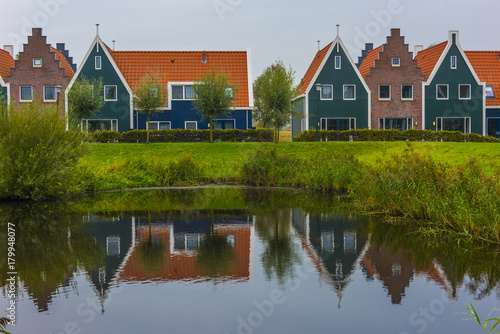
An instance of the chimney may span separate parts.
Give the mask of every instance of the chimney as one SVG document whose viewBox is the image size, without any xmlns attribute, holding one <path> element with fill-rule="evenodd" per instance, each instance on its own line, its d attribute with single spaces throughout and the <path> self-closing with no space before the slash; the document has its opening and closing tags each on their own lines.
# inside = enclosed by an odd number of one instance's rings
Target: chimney
<svg viewBox="0 0 500 334">
<path fill-rule="evenodd" d="M 112 40 L 113 45 L 113 49 L 111 50 L 115 51 L 115 40 Z"/>
<path fill-rule="evenodd" d="M 418 53 L 419 52 L 423 50 L 424 49 L 423 45 L 415 45 L 414 48 L 414 52 L 413 56 L 416 57 Z"/>
<path fill-rule="evenodd" d="M 320 40 L 317 40 L 318 46 L 318 53 L 320 50 Z"/>
<path fill-rule="evenodd" d="M 10 54 L 13 59 L 14 57 L 14 49 L 13 45 L 5 45 L 4 44 L 3 49 L 6 51 Z"/>
</svg>

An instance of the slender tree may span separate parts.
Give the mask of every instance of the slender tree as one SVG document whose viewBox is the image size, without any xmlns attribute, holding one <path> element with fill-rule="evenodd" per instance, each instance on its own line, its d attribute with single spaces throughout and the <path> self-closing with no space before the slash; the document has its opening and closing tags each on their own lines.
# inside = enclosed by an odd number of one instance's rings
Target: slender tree
<svg viewBox="0 0 500 334">
<path fill-rule="evenodd" d="M 138 112 L 141 113 L 147 114 L 147 121 L 146 125 L 147 133 L 147 143 L 149 143 L 149 125 L 150 115 L 155 114 L 161 111 L 161 108 L 165 106 L 167 97 L 166 90 L 161 89 L 162 85 L 158 73 L 154 73 L 152 74 L 147 74 L 142 77 L 135 89 L 134 105 Z"/>
<path fill-rule="evenodd" d="M 255 119 L 262 122 L 265 127 L 274 124 L 275 132 L 275 142 L 278 142 L 278 128 L 289 122 L 292 111 L 292 99 L 296 94 L 298 87 L 294 85 L 294 72 L 291 67 L 287 70 L 282 61 L 278 61 L 265 69 L 263 73 L 255 80 L 254 85 L 255 110 L 254 115 Z"/>
<path fill-rule="evenodd" d="M 103 91 L 103 83 L 102 78 L 96 79 L 87 79 L 84 75 L 80 79 L 76 80 L 68 94 L 69 112 L 70 117 L 80 126 L 82 120 L 95 116 L 100 110 L 104 104 Z"/>
<path fill-rule="evenodd" d="M 194 98 L 193 102 L 195 109 L 199 112 L 202 117 L 202 121 L 208 118 L 210 122 L 210 142 L 213 142 L 213 120 L 218 116 L 226 116 L 231 113 L 231 108 L 233 104 L 235 88 L 230 86 L 229 77 L 222 72 L 218 72 L 213 69 L 203 74 L 201 78 L 193 85 Z"/>
</svg>

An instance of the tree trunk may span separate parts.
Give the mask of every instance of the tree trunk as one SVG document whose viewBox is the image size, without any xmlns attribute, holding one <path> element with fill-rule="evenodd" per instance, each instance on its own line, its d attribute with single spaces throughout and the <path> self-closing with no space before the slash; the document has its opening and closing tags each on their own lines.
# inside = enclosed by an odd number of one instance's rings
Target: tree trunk
<svg viewBox="0 0 500 334">
<path fill-rule="evenodd" d="M 209 140 L 211 144 L 213 141 L 213 119 L 214 118 L 210 117 L 210 136 Z"/>
<path fill-rule="evenodd" d="M 149 121 L 150 117 L 149 119 L 150 114 L 148 112 L 147 117 L 147 122 L 146 126 L 147 130 L 147 145 L 149 142 Z"/>
</svg>

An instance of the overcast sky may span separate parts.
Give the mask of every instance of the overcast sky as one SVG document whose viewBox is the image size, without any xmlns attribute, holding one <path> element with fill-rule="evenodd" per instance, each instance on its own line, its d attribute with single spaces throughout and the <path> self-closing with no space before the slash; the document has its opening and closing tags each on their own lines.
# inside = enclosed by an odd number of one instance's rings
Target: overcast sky
<svg viewBox="0 0 500 334">
<path fill-rule="evenodd" d="M 107 45 L 112 47 L 112 40 L 116 40 L 116 50 L 244 50 L 249 47 L 252 51 L 253 79 L 262 73 L 263 69 L 279 59 L 296 71 L 296 82 L 304 75 L 318 48 L 318 39 L 322 48 L 336 37 L 336 24 L 340 24 L 340 35 L 355 62 L 365 42 L 372 42 L 377 46 L 384 43 L 392 28 L 400 28 L 411 51 L 415 44 L 429 45 L 447 40 L 447 30 L 460 30 L 460 43 L 465 50 L 500 50 L 499 0 L 308 0 L 175 0 L 0 0 L 0 45 L 14 44 L 16 53 L 22 51 L 22 44 L 26 43 L 32 27 L 41 27 L 50 44 L 64 42 L 79 66 L 96 34 L 95 24 L 100 23 L 100 36 Z"/>
</svg>

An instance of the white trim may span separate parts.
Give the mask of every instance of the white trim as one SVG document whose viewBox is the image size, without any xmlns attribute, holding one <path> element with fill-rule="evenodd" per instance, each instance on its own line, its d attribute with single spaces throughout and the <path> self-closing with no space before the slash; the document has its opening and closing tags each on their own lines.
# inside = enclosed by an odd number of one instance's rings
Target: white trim
<svg viewBox="0 0 500 334">
<path fill-rule="evenodd" d="M 413 85 L 401 85 L 401 100 L 404 101 L 413 101 L 414 99 L 413 100 L 414 92 Z M 405 86 L 409 86 L 411 87 L 412 97 L 410 98 L 403 98 L 403 87 Z"/>
<path fill-rule="evenodd" d="M 57 102 L 57 92 L 55 88 L 55 86 L 43 86 L 43 93 L 42 91 L 43 97 L 43 102 Z M 45 89 L 48 88 L 54 88 L 55 96 L 54 100 L 47 100 L 45 97 L 46 93 L 45 95 Z"/>
<path fill-rule="evenodd" d="M 356 129 L 357 121 L 356 117 L 323 117 L 321 118 L 320 119 L 320 130 L 328 130 L 328 128 L 327 123 L 325 123 L 327 129 L 323 129 L 323 120 L 327 120 L 331 119 L 338 120 L 342 120 L 346 119 L 348 120 L 349 130 L 353 130 L 352 126 L 351 128 L 351 123 L 353 119 L 354 121 L 354 129 Z"/>
<path fill-rule="evenodd" d="M 95 56 L 95 69 L 98 70 L 102 70 L 102 57 L 100 56 Z M 99 67 L 97 66 L 98 64 L 98 59 L 99 61 Z"/>
<path fill-rule="evenodd" d="M 187 99 L 189 100 L 184 99 L 185 91 L 184 87 L 183 89 L 183 98 L 181 99 L 172 99 L 172 86 L 192 86 L 196 83 L 192 82 L 186 81 L 188 82 L 177 82 L 173 81 L 171 82 L 167 82 L 167 105 L 165 110 L 172 110 L 172 101 L 192 101 L 192 99 Z"/>
<path fill-rule="evenodd" d="M 471 123 L 472 118 L 470 116 L 468 117 L 436 117 L 436 121 L 435 130 L 438 131 L 446 131 L 448 130 L 443 130 L 443 119 L 463 119 L 464 121 L 464 132 L 462 133 L 471 133 L 472 124 Z M 437 129 L 438 125 L 438 119 L 441 119 L 441 129 L 439 130 Z M 467 125 L 467 119 L 469 120 L 468 123 L 468 128 Z"/>
<path fill-rule="evenodd" d="M 41 68 L 43 64 L 43 61 L 41 57 L 33 57 L 33 67 L 36 68 Z M 36 60 L 39 59 L 40 61 L 40 65 L 36 65 L 35 63 L 35 59 Z"/>
<path fill-rule="evenodd" d="M 491 106 L 486 106 L 486 109 L 499 109 L 500 107 L 500 105 L 489 105 Z"/>
<path fill-rule="evenodd" d="M 7 89 L 7 105 L 10 106 L 11 100 L 10 83 L 5 83 L 7 84 L 1 86 L 8 88 Z M 0 78 L 1 80 L 1 76 Z"/>
<path fill-rule="evenodd" d="M 324 84 L 326 85 L 321 85 L 320 96 L 320 100 L 333 100 L 333 85 L 331 84 Z M 323 98 L 323 87 L 326 87 L 327 86 L 331 87 L 331 98 Z"/>
<path fill-rule="evenodd" d="M 496 99 L 495 92 L 493 88 L 493 85 L 485 83 L 485 89 L 484 91 L 485 99 Z M 493 94 L 493 97 L 488 97 L 486 94 L 486 89 L 487 87 L 491 87 L 491 90 Z"/>
<path fill-rule="evenodd" d="M 457 69 L 457 57 L 455 56 L 450 56 L 450 69 Z M 454 66 L 453 64 L 454 62 Z"/>
<path fill-rule="evenodd" d="M 381 101 L 391 101 L 392 95 L 392 88 L 390 84 L 388 85 L 378 85 L 378 100 Z M 380 87 L 382 86 L 388 86 L 389 88 L 389 97 L 387 98 L 381 98 L 380 95 Z"/>
<path fill-rule="evenodd" d="M 391 60 L 391 66 L 394 67 L 400 67 L 400 57 L 392 57 Z M 394 60 L 396 60 L 397 58 L 397 64 L 394 64 Z"/>
<path fill-rule="evenodd" d="M 459 84 L 458 87 L 458 99 L 461 100 L 471 100 L 472 98 L 471 85 L 469 84 Z M 469 92 L 468 97 L 464 98 L 463 99 L 460 95 L 460 90 L 461 86 L 467 86 L 469 87 L 468 94 Z"/>
<path fill-rule="evenodd" d="M 436 92 L 435 99 L 438 100 L 449 100 L 450 93 L 449 89 L 449 85 L 447 84 L 436 84 Z M 446 86 L 447 88 L 447 94 L 446 98 L 439 98 L 438 95 L 438 87 L 440 86 Z"/>
<path fill-rule="evenodd" d="M 108 102 L 109 101 L 117 101 L 118 92 L 117 91 L 117 85 L 103 85 L 103 93 L 104 101 Z M 115 87 L 115 98 L 113 99 L 106 99 L 106 87 Z"/>
<path fill-rule="evenodd" d="M 341 56 L 335 56 L 334 61 L 334 69 L 340 69 L 342 68 L 341 63 Z M 337 47 L 337 52 L 339 52 L 338 49 Z M 338 61 L 338 67 L 337 64 L 337 59 Z"/>
<path fill-rule="evenodd" d="M 102 119 L 94 118 L 92 119 L 82 119 L 81 123 L 81 127 L 82 131 L 85 127 L 85 131 L 88 132 L 88 122 L 91 121 L 110 121 L 111 123 L 111 131 L 118 131 L 119 125 L 118 119 L 110 119 L 104 118 Z M 117 129 L 113 129 L 113 125 L 115 122 L 116 128 Z M 86 126 L 84 127 L 83 128 L 83 124 L 85 121 Z M 95 131 L 100 131 L 100 129 L 99 129 Z"/>
<path fill-rule="evenodd" d="M 251 48 L 247 48 L 246 53 L 247 51 L 247 69 L 248 85 L 248 89 L 249 107 L 253 109 L 254 105 L 253 86 L 253 71 L 251 59 Z"/>
<path fill-rule="evenodd" d="M 292 99 L 291 101 L 295 101 L 301 98 L 305 98 L 306 95 L 305 94 L 301 94 L 293 98 Z"/>
<path fill-rule="evenodd" d="M 20 84 L 19 89 L 19 102 L 28 102 L 28 103 L 33 101 L 33 97 L 34 93 L 33 90 L 33 86 L 21 86 Z M 24 87 L 30 87 L 31 89 L 31 99 L 29 100 L 24 100 L 20 99 L 22 98 L 21 89 Z"/>
<path fill-rule="evenodd" d="M 184 129 L 186 129 L 187 123 L 195 123 L 196 126 L 195 129 L 198 129 L 198 122 L 196 121 L 185 121 Z"/>
<path fill-rule="evenodd" d="M 425 110 L 425 103 L 426 99 L 425 94 L 425 88 L 427 85 L 427 83 L 423 81 L 422 82 L 422 119 L 421 129 L 424 130 L 426 129 L 425 122 L 426 111 Z"/>
<path fill-rule="evenodd" d="M 353 101 L 356 100 L 356 84 L 344 84 L 343 87 L 343 100 L 349 101 Z M 352 86 L 354 90 L 354 97 L 352 98 L 346 98 L 345 94 L 346 92 L 345 90 L 346 86 Z"/>
<path fill-rule="evenodd" d="M 233 129 L 236 129 L 236 121 L 235 119 L 214 119 L 214 121 L 230 121 L 232 120 L 233 122 Z"/>
<path fill-rule="evenodd" d="M 150 126 L 152 123 L 157 123 L 157 129 L 160 130 L 167 130 L 165 129 L 160 129 L 159 127 L 160 123 L 168 123 L 169 125 L 169 129 L 173 129 L 171 127 L 171 121 L 150 121 L 149 124 L 149 126 L 146 128 L 150 129 Z"/>
</svg>

